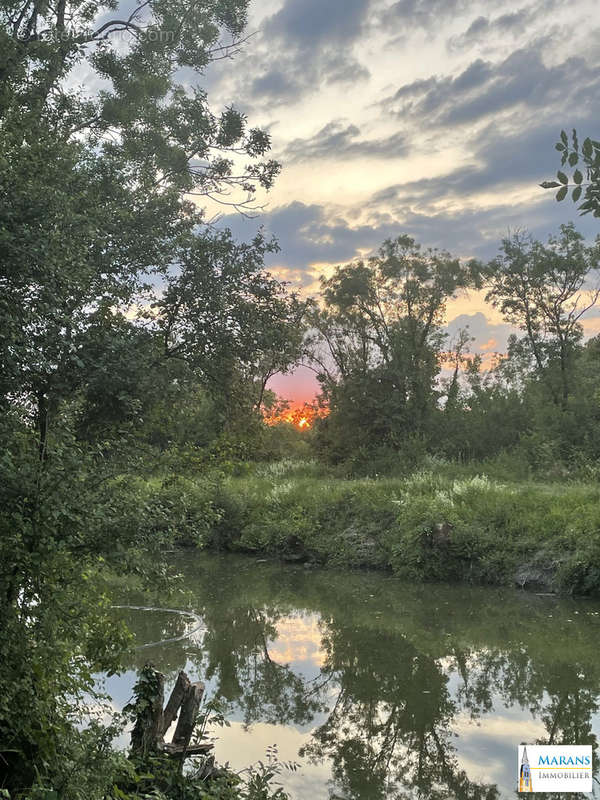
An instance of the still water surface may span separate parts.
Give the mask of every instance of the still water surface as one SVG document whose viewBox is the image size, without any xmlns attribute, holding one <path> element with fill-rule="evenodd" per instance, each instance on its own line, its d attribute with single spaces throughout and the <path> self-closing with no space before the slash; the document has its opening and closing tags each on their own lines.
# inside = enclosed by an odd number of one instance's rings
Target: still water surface
<svg viewBox="0 0 600 800">
<path fill-rule="evenodd" d="M 225 701 L 231 726 L 214 730 L 216 759 L 238 769 L 265 757 L 266 748 L 276 743 L 280 759 L 299 762 L 298 772 L 282 774 L 282 783 L 296 800 L 411 798 L 489 800 L 515 797 L 518 743 L 596 743 L 600 727 L 600 603 L 543 596 L 515 591 L 440 585 L 410 586 L 384 574 L 309 570 L 303 567 L 260 562 L 242 557 L 187 553 L 176 560 L 193 598 L 189 606 L 201 619 L 202 629 L 185 638 L 137 650 L 126 672 L 106 679 L 106 689 L 117 709 L 130 699 L 137 669 L 149 660 L 165 673 L 169 690 L 181 669 L 206 683 L 208 696 Z M 182 636 L 198 627 L 198 619 L 162 611 L 119 609 L 140 645 Z M 149 598 L 128 594 L 115 599 L 117 603 L 146 605 Z"/>
</svg>

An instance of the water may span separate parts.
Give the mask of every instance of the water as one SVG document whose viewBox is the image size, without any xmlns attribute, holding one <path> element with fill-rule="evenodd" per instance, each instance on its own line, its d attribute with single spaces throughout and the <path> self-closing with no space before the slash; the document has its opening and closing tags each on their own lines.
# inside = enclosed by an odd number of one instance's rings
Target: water
<svg viewBox="0 0 600 800">
<path fill-rule="evenodd" d="M 137 669 L 150 659 L 166 675 L 169 689 L 181 669 L 207 684 L 207 694 L 226 703 L 230 727 L 214 729 L 216 758 L 238 769 L 265 757 L 267 748 L 276 743 L 280 759 L 299 762 L 298 772 L 283 771 L 281 782 L 296 800 L 336 798 L 412 798 L 488 800 L 515 796 L 518 743 L 596 743 L 599 730 L 600 668 L 600 603 L 522 593 L 518 591 L 436 585 L 410 586 L 384 574 L 306 570 L 302 566 L 265 563 L 242 557 L 187 553 L 176 560 L 192 596 L 190 607 L 201 619 L 165 611 L 119 609 L 140 644 L 172 640 L 135 651 L 127 672 L 106 679 L 106 689 L 118 709 L 129 700 Z M 145 606 L 149 599 L 127 593 L 114 601 Z"/>
</svg>

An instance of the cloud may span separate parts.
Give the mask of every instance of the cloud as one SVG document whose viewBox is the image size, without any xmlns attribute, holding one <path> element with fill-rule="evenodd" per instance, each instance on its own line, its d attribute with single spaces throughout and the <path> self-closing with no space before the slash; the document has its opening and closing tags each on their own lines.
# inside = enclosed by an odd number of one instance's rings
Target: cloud
<svg viewBox="0 0 600 800">
<path fill-rule="evenodd" d="M 369 78 L 369 70 L 355 58 L 352 52 L 353 43 L 360 37 L 369 18 L 368 12 L 371 0 L 286 0 L 281 8 L 263 21 L 252 72 L 256 73 L 256 55 L 262 67 L 257 77 L 245 82 L 244 86 L 252 98 L 278 105 L 295 102 L 323 85 L 352 84 Z"/>
<path fill-rule="evenodd" d="M 370 139 L 360 139 L 360 128 L 343 120 L 333 120 L 325 125 L 313 136 L 309 138 L 295 138 L 285 147 L 280 156 L 284 163 L 291 163 L 313 159 L 371 157 L 383 157 L 390 158 L 407 155 L 409 149 L 406 136 L 402 131 L 385 137 Z"/>
<path fill-rule="evenodd" d="M 281 9 L 265 21 L 264 30 L 266 38 L 275 37 L 286 44 L 306 50 L 324 43 L 328 45 L 332 43 L 343 44 L 356 39 L 361 32 L 369 10 L 370 0 L 286 0 Z"/>
<path fill-rule="evenodd" d="M 270 210 L 259 219 L 250 220 L 231 215 L 223 218 L 219 225 L 229 227 L 238 238 L 247 240 L 261 223 L 267 232 L 276 236 L 281 246 L 281 252 L 270 257 L 269 265 L 284 266 L 293 271 L 296 278 L 300 277 L 304 287 L 315 282 L 314 265 L 345 263 L 355 257 L 363 250 L 375 250 L 385 239 L 402 233 L 394 219 L 383 219 L 379 225 L 369 224 L 354 226 L 344 217 L 341 210 L 335 210 L 320 204 L 308 204 L 295 202 Z"/>
<path fill-rule="evenodd" d="M 396 28 L 400 25 L 409 24 L 414 27 L 430 28 L 437 24 L 443 19 L 463 13 L 474 4 L 474 0 L 398 0 L 383 12 L 381 21 L 384 26 Z"/>
<path fill-rule="evenodd" d="M 510 35 L 514 37 L 522 35 L 529 24 L 536 20 L 537 16 L 536 9 L 532 6 L 501 14 L 494 18 L 480 15 L 472 21 L 467 29 L 461 34 L 450 38 L 447 43 L 448 49 L 452 51 L 460 51 L 465 48 L 474 46 L 494 36 L 503 37 Z"/>
<path fill-rule="evenodd" d="M 449 322 L 446 327 L 450 341 L 456 340 L 460 330 L 466 330 L 474 340 L 469 348 L 471 352 L 482 355 L 490 355 L 494 353 L 506 353 L 508 346 L 508 338 L 516 329 L 505 323 L 493 324 L 483 312 L 478 311 L 471 314 L 460 314 Z"/>
<path fill-rule="evenodd" d="M 589 217 L 578 217 L 575 206 L 568 200 L 561 204 L 555 203 L 553 193 L 538 188 L 539 182 L 555 174 L 560 162 L 553 145 L 558 138 L 557 122 L 552 119 L 532 128 L 507 132 L 493 122 L 472 139 L 471 163 L 434 177 L 391 185 L 374 193 L 366 205 L 371 212 L 385 210 L 399 220 L 415 214 L 421 221 L 422 236 L 427 236 L 427 224 L 437 234 L 447 228 L 446 219 L 453 219 L 457 223 L 447 232 L 454 245 L 462 248 L 471 240 L 473 253 L 480 257 L 490 257 L 490 245 L 498 241 L 511 228 L 527 228 L 536 236 L 543 239 L 564 222 L 577 217 L 576 225 L 586 236 L 593 237 L 597 232 L 597 222 Z M 581 115 L 569 119 L 582 133 L 594 130 L 592 118 Z M 472 226 L 471 231 L 463 229 L 463 219 Z M 522 196 L 520 201 L 514 199 L 520 192 Z"/>
<path fill-rule="evenodd" d="M 559 108 L 565 115 L 582 102 L 597 105 L 600 98 L 600 71 L 597 65 L 590 65 L 582 56 L 571 56 L 559 64 L 546 66 L 542 57 L 543 42 L 537 41 L 517 50 L 497 64 L 478 58 L 457 75 L 441 77 L 434 76 L 403 85 L 392 95 L 381 101 L 384 108 L 399 118 L 410 117 L 429 127 L 450 127 L 480 122 L 492 116 L 500 117 L 503 112 L 515 111 L 522 107 L 529 113 L 539 109 L 543 111 Z"/>
<path fill-rule="evenodd" d="M 343 52 L 333 52 L 325 50 L 310 56 L 294 49 L 282 48 L 275 60 L 277 66 L 273 67 L 269 66 L 245 86 L 245 91 L 253 98 L 264 103 L 279 105 L 296 102 L 309 92 L 316 92 L 321 85 L 342 84 L 354 84 L 370 77 L 369 70 L 348 54 Z M 272 64 L 270 58 L 266 64 Z"/>
</svg>

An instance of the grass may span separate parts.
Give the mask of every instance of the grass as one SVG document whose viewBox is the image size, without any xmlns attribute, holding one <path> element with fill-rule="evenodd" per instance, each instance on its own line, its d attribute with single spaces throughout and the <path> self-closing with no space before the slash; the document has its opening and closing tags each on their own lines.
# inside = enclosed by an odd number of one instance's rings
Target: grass
<svg viewBox="0 0 600 800">
<path fill-rule="evenodd" d="M 159 515 L 182 542 L 214 548 L 258 553 L 289 560 L 341 567 L 364 567 L 390 570 L 401 577 L 418 581 L 457 581 L 493 584 L 519 584 L 526 587 L 581 594 L 600 594 L 600 486 L 592 484 L 568 483 L 508 482 L 490 478 L 474 469 L 434 462 L 408 476 L 343 479 L 315 461 L 282 461 L 267 465 L 256 465 L 246 475 L 218 480 L 179 478 L 146 485 L 151 498 L 147 507 L 161 510 Z"/>
</svg>

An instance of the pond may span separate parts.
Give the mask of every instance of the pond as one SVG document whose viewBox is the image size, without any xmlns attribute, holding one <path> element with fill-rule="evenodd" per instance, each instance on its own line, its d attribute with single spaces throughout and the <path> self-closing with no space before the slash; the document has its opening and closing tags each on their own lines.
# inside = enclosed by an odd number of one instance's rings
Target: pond
<svg viewBox="0 0 600 800">
<path fill-rule="evenodd" d="M 193 599 L 189 606 L 200 619 L 166 611 L 119 609 L 139 644 L 177 639 L 136 650 L 126 672 L 107 678 L 104 686 L 118 709 L 130 699 L 137 669 L 149 660 L 165 674 L 169 690 L 181 669 L 206 683 L 207 695 L 222 700 L 231 726 L 214 728 L 216 759 L 238 769 L 265 757 L 268 747 L 277 745 L 279 759 L 298 762 L 297 772 L 284 770 L 280 781 L 295 800 L 337 798 L 468 798 L 472 800 L 515 797 L 518 743 L 596 743 L 600 725 L 600 603 L 507 590 L 458 586 L 405 584 L 386 574 L 316 570 L 229 555 L 217 556 L 191 552 L 175 557 Z M 115 599 L 116 604 L 145 605 L 144 598 L 130 594 Z"/>
</svg>

